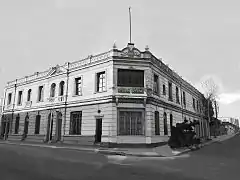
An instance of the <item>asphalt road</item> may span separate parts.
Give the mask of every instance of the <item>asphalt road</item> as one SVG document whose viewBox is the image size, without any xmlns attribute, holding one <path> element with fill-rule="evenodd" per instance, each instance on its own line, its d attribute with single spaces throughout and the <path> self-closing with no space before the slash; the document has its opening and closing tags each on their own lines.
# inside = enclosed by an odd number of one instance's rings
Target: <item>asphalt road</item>
<svg viewBox="0 0 240 180">
<path fill-rule="evenodd" d="M 68 180 L 77 179 L 75 180 L 87 179 L 91 180 L 96 179 L 100 180 L 113 179 L 120 180 L 124 179 L 139 180 L 143 179 L 150 180 L 154 179 L 169 180 L 200 180 L 204 179 L 215 180 L 240 180 L 240 154 L 240 137 L 238 136 L 222 143 L 218 143 L 205 147 L 198 151 L 192 152 L 189 157 L 182 157 L 175 159 L 150 158 L 118 157 L 111 156 L 109 157 L 91 152 L 60 149 L 45 148 L 35 147 L 0 144 L 0 180 L 58 180 Z"/>
</svg>

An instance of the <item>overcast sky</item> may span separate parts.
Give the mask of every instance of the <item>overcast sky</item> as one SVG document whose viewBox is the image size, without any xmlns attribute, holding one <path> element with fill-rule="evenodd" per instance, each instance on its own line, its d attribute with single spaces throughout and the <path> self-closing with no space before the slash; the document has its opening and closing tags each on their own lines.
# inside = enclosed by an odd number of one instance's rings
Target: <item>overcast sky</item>
<svg viewBox="0 0 240 180">
<path fill-rule="evenodd" d="M 0 92 L 3 96 L 3 88 L 8 81 L 23 77 L 38 71 L 43 71 L 57 64 L 63 64 L 68 61 L 72 61 L 87 57 L 89 55 L 104 52 L 110 49 L 115 41 L 118 48 L 120 49 L 126 46 L 129 40 L 128 6 L 132 6 L 132 27 L 133 41 L 136 47 L 143 51 L 147 44 L 151 52 L 168 64 L 181 75 L 197 86 L 205 79 L 211 77 L 219 85 L 220 109 L 220 116 L 240 116 L 240 50 L 240 4 L 238 1 L 224 0 L 201 0 L 203 1 L 181 0 L 164 1 L 162 0 L 134 0 L 45 0 L 0 0 Z"/>
</svg>

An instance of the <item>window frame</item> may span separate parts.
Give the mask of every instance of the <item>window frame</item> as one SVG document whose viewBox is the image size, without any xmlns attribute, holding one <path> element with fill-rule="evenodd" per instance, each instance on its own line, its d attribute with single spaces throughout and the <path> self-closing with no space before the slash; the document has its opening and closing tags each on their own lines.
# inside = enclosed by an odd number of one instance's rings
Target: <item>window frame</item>
<svg viewBox="0 0 240 180">
<path fill-rule="evenodd" d="M 17 106 L 21 106 L 22 105 L 23 97 L 23 90 L 19 90 L 18 93 Z"/>
<path fill-rule="evenodd" d="M 77 76 L 79 77 L 75 77 L 74 80 L 74 95 L 72 96 L 82 96 L 82 94 L 83 88 L 82 90 L 83 86 L 83 76 Z M 80 79 L 80 83 L 79 82 Z M 80 86 L 78 85 L 80 84 Z M 80 88 L 80 92 L 79 90 Z"/>
<path fill-rule="evenodd" d="M 8 94 L 8 98 L 7 105 L 10 105 L 12 101 L 12 92 L 11 92 L 9 93 Z"/>
<path fill-rule="evenodd" d="M 28 89 L 27 96 L 27 102 L 31 101 L 32 89 Z"/>
<path fill-rule="evenodd" d="M 58 96 L 64 96 L 65 85 L 65 81 L 61 81 L 59 84 L 59 91 Z"/>
<path fill-rule="evenodd" d="M 153 92 L 154 94 L 159 96 L 159 76 L 158 75 L 154 73 L 153 80 Z M 156 82 L 155 80 L 156 77 Z"/>
<path fill-rule="evenodd" d="M 168 82 L 168 99 L 169 101 L 173 101 L 173 93 L 172 89 L 173 85 L 172 82 Z"/>
<path fill-rule="evenodd" d="M 83 115 L 82 111 L 73 111 L 71 112 L 70 113 L 70 120 L 69 131 L 69 135 L 82 135 L 82 113 Z M 80 118 L 79 118 L 79 122 L 76 121 L 74 124 L 73 120 L 74 121 L 73 117 L 76 113 Z M 77 129 L 75 133 L 74 128 L 74 127 L 76 128 L 77 127 Z M 76 126 L 80 126 L 78 127 Z M 77 125 L 74 125 L 75 124 Z"/>
<path fill-rule="evenodd" d="M 44 100 L 44 85 L 40 85 L 42 86 L 38 86 L 38 97 L 37 102 L 43 102 Z M 40 90 L 41 90 L 41 91 L 40 92 Z"/>
<path fill-rule="evenodd" d="M 52 83 L 50 89 L 50 97 L 54 98 L 56 94 L 56 83 Z"/>
<path fill-rule="evenodd" d="M 95 92 L 98 93 L 106 92 L 107 90 L 107 78 L 106 69 L 105 71 L 97 72 L 95 76 L 96 77 L 95 84 Z M 100 85 L 99 87 L 100 81 L 102 79 L 102 84 L 101 82 L 102 86 L 102 90 L 100 92 Z M 104 78 L 99 78 L 101 77 L 99 76 L 104 75 Z M 105 85 L 104 83 L 105 81 Z"/>
</svg>

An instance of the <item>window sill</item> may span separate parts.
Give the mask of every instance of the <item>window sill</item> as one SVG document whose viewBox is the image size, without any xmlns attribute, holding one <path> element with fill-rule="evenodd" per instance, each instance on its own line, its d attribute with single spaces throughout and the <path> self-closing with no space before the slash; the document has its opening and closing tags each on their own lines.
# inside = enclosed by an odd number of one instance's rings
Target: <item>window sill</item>
<svg viewBox="0 0 240 180">
<path fill-rule="evenodd" d="M 79 95 L 72 95 L 72 97 L 78 97 L 83 95 L 81 94 Z"/>
<path fill-rule="evenodd" d="M 100 91 L 102 92 L 95 91 L 94 94 L 103 93 L 108 91 L 106 90 L 104 91 Z"/>
</svg>

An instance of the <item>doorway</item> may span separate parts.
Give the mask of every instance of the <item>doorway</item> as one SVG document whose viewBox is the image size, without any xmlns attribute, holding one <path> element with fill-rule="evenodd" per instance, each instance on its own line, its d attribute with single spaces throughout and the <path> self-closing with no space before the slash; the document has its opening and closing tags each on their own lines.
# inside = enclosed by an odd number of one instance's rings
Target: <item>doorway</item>
<svg viewBox="0 0 240 180">
<path fill-rule="evenodd" d="M 62 122 L 62 113 L 60 112 L 57 113 L 56 129 L 56 141 L 60 141 L 61 140 L 61 136 Z"/>
<path fill-rule="evenodd" d="M 95 143 L 100 143 L 101 142 L 102 132 L 102 118 L 97 118 L 96 121 L 96 130 L 95 139 Z"/>
<path fill-rule="evenodd" d="M 48 117 L 47 131 L 46 138 L 46 142 L 48 142 L 52 140 L 52 131 L 53 127 L 52 129 L 53 125 L 53 115 L 51 112 Z"/>
</svg>

